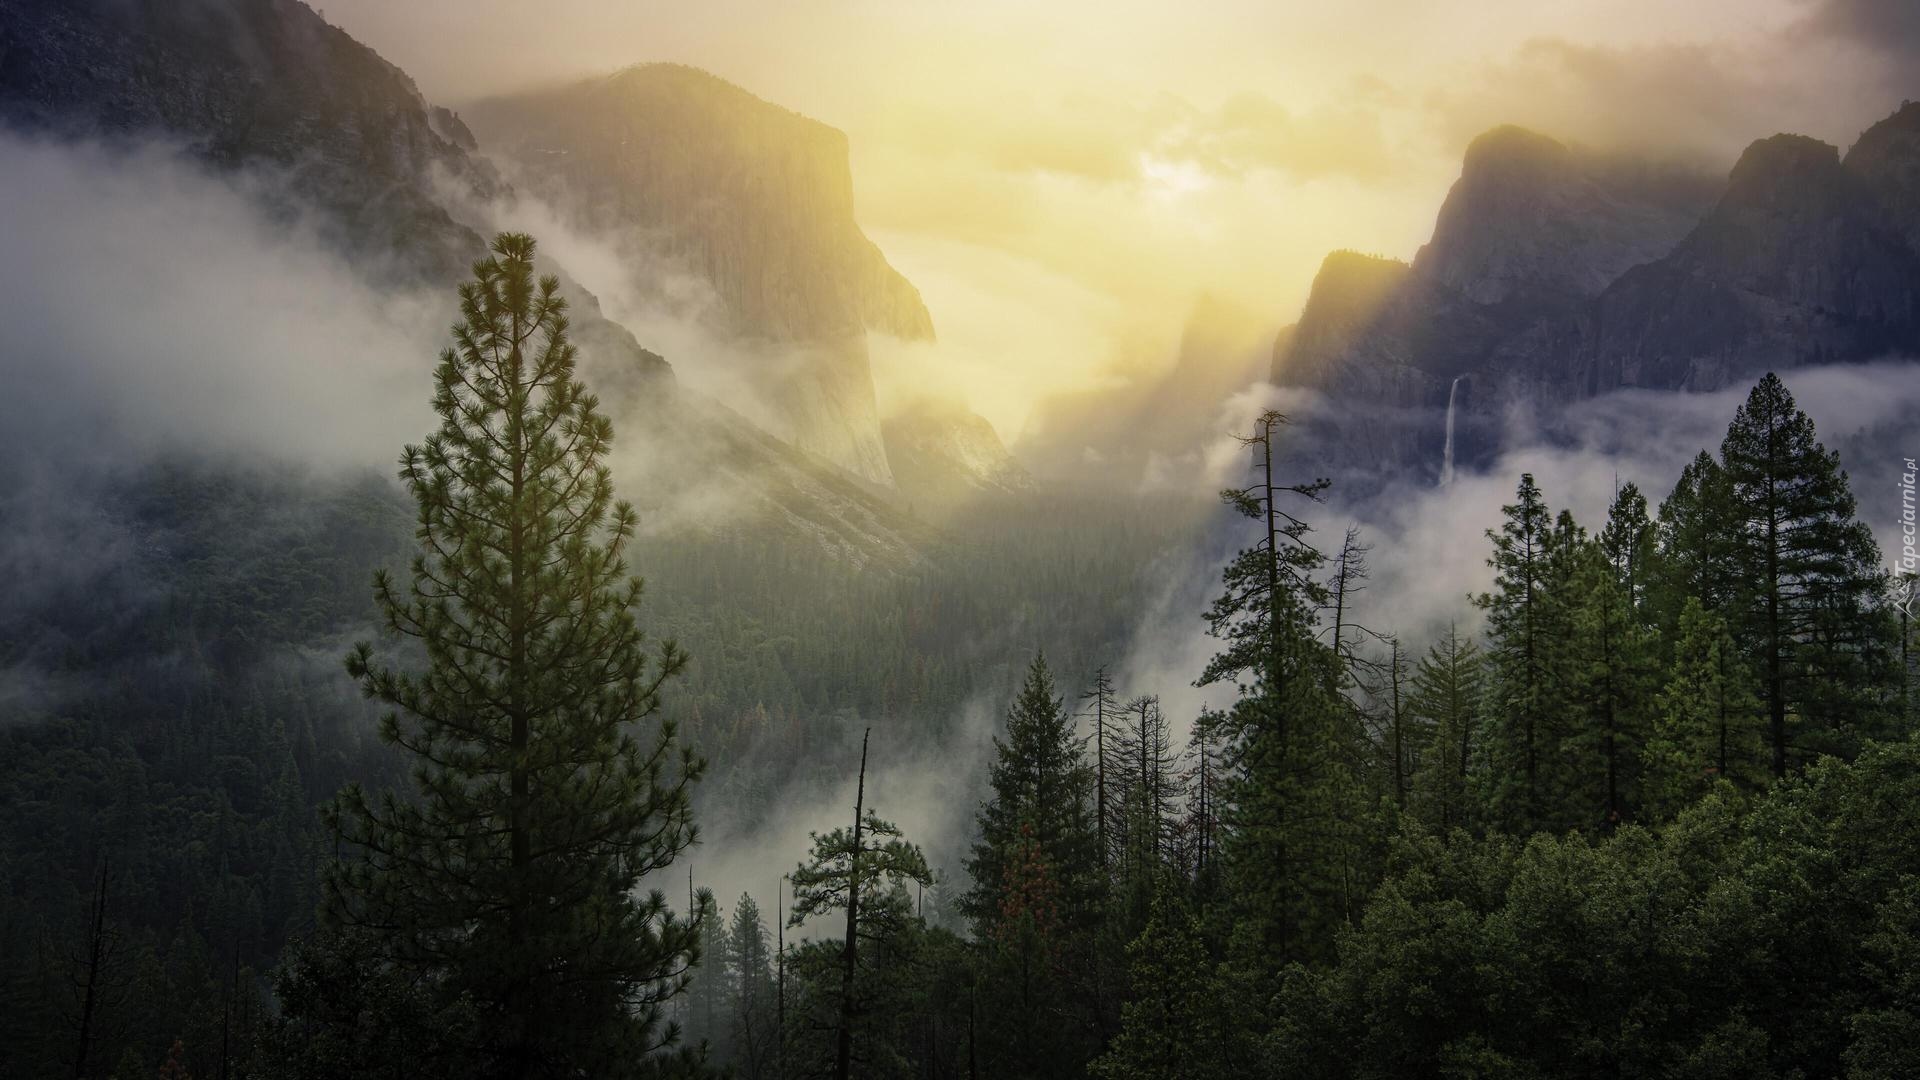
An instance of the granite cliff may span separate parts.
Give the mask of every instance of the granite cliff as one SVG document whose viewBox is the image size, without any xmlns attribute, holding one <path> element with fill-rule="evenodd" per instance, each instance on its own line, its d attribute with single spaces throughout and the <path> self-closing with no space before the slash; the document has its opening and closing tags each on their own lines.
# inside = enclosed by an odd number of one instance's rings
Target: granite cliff
<svg viewBox="0 0 1920 1080">
<path fill-rule="evenodd" d="M 869 330 L 909 340 L 931 339 L 933 323 L 916 289 L 890 265 L 856 223 L 847 142 L 840 131 L 760 99 L 715 76 L 679 64 L 648 64 L 562 87 L 475 103 L 465 113 L 487 144 L 503 155 L 515 184 L 559 209 L 574 226 L 614 241 L 625 258 L 643 263 L 659 291 L 645 302 L 670 306 L 669 284 L 683 275 L 704 284 L 690 315 L 766 354 L 765 394 L 787 438 L 864 479 L 883 484 L 892 480 L 875 405 L 866 341 Z"/>
<path fill-rule="evenodd" d="M 1920 180 L 1920 110 L 1910 105 L 1866 132 L 1844 162 L 1834 147 L 1798 135 L 1757 140 L 1721 182 L 1689 170 L 1582 151 L 1517 128 L 1497 128 L 1473 142 L 1431 237 L 1409 266 L 1341 253 L 1328 257 L 1300 317 L 1300 331 L 1275 351 L 1273 380 L 1325 395 L 1298 445 L 1301 457 L 1335 472 L 1397 470 L 1437 479 L 1448 400 L 1457 404 L 1456 456 L 1464 465 L 1489 459 L 1518 415 L 1544 420 L 1569 402 L 1624 387 L 1709 391 L 1773 370 L 1920 350 L 1914 297 L 1920 274 L 1912 239 Z"/>
<path fill-rule="evenodd" d="M 213 172 L 246 178 L 245 188 L 290 222 L 309 227 L 381 287 L 445 289 L 450 319 L 452 286 L 484 251 L 486 224 L 469 213 L 512 192 L 460 117 L 425 100 L 410 77 L 297 0 L 0 0 L 0 126 L 46 140 L 157 141 L 179 146 Z M 845 475 L 760 430 L 738 413 L 677 383 L 669 363 L 601 313 L 597 300 L 555 266 L 573 303 L 573 331 L 585 371 L 620 423 L 624 447 L 644 447 L 646 461 L 622 476 L 636 500 L 655 508 L 658 520 L 699 527 L 706 517 L 683 508 L 725 506 L 729 521 L 739 516 L 806 538 L 856 563 L 903 564 L 919 560 L 925 529 Z M 423 356 L 419 367 L 423 397 L 433 357 Z M 301 242 L 307 232 L 289 228 L 288 242 Z"/>
</svg>

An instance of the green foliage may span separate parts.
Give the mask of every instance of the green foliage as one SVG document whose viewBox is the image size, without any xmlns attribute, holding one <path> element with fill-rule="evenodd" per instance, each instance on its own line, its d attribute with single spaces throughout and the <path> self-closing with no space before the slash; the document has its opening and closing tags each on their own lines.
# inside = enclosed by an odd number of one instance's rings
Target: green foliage
<svg viewBox="0 0 1920 1080">
<path fill-rule="evenodd" d="M 440 1002 L 469 1001 L 478 1016 L 475 1076 L 639 1075 L 676 1035 L 661 1016 L 697 952 L 696 926 L 671 914 L 661 893 L 639 894 L 639 885 L 693 841 L 687 788 L 701 768 L 666 722 L 645 730 L 663 684 L 684 662 L 670 642 L 651 666 L 633 614 L 642 586 L 627 574 L 623 549 L 635 526 L 631 507 L 614 501 L 610 473 L 601 460 L 611 444 L 611 425 L 578 379 L 557 280 L 534 278 L 532 240 L 503 234 L 460 291 L 462 320 L 434 375 L 440 430 L 402 456 L 402 475 L 418 504 L 417 554 L 404 592 L 381 572 L 376 596 L 389 630 L 420 642 L 428 665 L 416 674 L 379 666 L 364 643 L 347 662 L 368 695 L 390 706 L 380 734 L 414 760 L 415 800 L 348 787 L 328 815 L 349 855 L 328 872 L 326 910 L 334 925 L 368 931 L 387 963 L 425 983 Z"/>
<path fill-rule="evenodd" d="M 1127 948 L 1130 1001 L 1123 1007 L 1121 1027 L 1105 1053 L 1090 1065 L 1090 1074 L 1103 1080 L 1182 1080 L 1193 1077 L 1233 1078 L 1262 1076 L 1258 1046 L 1239 1022 L 1246 1004 L 1232 997 L 1230 980 L 1216 969 L 1202 941 L 1196 920 L 1178 899 L 1163 892 L 1154 902 L 1152 915 L 1142 932 Z"/>
<path fill-rule="evenodd" d="M 1892 636 L 1890 616 L 1882 604 L 1884 576 L 1869 528 L 1854 518 L 1855 503 L 1836 454 L 1815 440 L 1814 426 L 1776 375 L 1768 374 L 1755 386 L 1730 427 L 1720 452 L 1734 524 L 1727 576 L 1733 583 L 1728 623 L 1747 656 L 1765 713 L 1774 776 L 1784 776 L 1793 762 L 1821 753 L 1848 753 L 1864 739 L 1883 733 L 1892 685 L 1886 648 Z"/>
<path fill-rule="evenodd" d="M 1521 476 L 1514 503 L 1503 506 L 1504 523 L 1487 534 L 1495 547 L 1488 564 L 1495 570 L 1495 589 L 1474 599 L 1487 614 L 1488 701 L 1481 743 L 1488 766 L 1480 774 L 1490 822 L 1510 832 L 1524 833 L 1549 824 L 1549 791 L 1554 781 L 1555 749 L 1562 713 L 1554 669 L 1558 625 L 1547 593 L 1554 542 L 1549 511 L 1531 474 Z"/>
<path fill-rule="evenodd" d="M 1484 661 L 1476 645 L 1450 624 L 1444 636 L 1434 643 L 1413 671 L 1409 712 L 1424 719 L 1430 731 L 1428 747 L 1413 778 L 1412 806 L 1417 817 L 1438 833 L 1468 827 L 1476 814 L 1469 779 L 1477 751 L 1474 736 L 1482 695 Z"/>
<path fill-rule="evenodd" d="M 1696 597 L 1689 597 L 1683 610 L 1668 685 L 1658 694 L 1652 734 L 1643 750 L 1648 810 L 1655 820 L 1668 818 L 1706 793 L 1720 779 L 1750 791 L 1765 785 L 1767 762 L 1758 709 L 1749 678 L 1722 618 L 1705 610 Z"/>
</svg>

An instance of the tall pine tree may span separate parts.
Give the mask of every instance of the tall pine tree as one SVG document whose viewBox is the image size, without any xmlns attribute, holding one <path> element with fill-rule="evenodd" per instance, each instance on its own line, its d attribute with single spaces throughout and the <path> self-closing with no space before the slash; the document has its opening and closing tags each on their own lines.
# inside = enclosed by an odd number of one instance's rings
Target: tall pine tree
<svg viewBox="0 0 1920 1080">
<path fill-rule="evenodd" d="M 615 497 L 606 457 L 612 426 L 575 374 L 576 353 L 555 277 L 535 278 L 533 240 L 508 233 L 459 290 L 462 319 L 434 374 L 440 429 L 402 455 L 402 476 L 418 504 L 417 553 L 407 587 L 377 574 L 375 595 L 391 632 L 416 641 L 425 668 L 408 672 L 384 666 L 364 643 L 347 660 L 368 695 L 390 706 L 379 733 L 413 760 L 414 798 L 346 789 L 328 814 L 347 856 L 327 876 L 326 911 L 335 924 L 369 930 L 389 965 L 478 1012 L 475 1072 L 501 1078 L 648 1075 L 677 1032 L 661 1016 L 695 956 L 697 927 L 671 913 L 662 894 L 641 887 L 694 840 L 688 790 L 702 766 L 676 739 L 673 724 L 655 718 L 660 688 L 685 662 L 670 641 L 651 658 L 633 614 L 643 588 L 624 560 L 636 515 Z"/>
<path fill-rule="evenodd" d="M 1783 382 L 1771 372 L 1756 385 L 1736 414 L 1722 445 L 1721 458 L 1736 525 L 1728 561 L 1734 596 L 1728 621 L 1757 678 L 1774 776 L 1783 777 L 1797 760 L 1819 753 L 1850 753 L 1864 738 L 1879 734 L 1889 711 L 1892 623 L 1884 604 L 1884 574 L 1870 529 L 1854 517 L 1855 503 L 1837 455 L 1816 440 L 1813 421 L 1797 407 Z"/>
</svg>

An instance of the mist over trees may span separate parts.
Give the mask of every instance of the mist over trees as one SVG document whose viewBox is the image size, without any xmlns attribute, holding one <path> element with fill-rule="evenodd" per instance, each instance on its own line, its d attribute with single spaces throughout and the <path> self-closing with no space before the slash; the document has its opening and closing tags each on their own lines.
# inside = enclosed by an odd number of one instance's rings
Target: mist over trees
<svg viewBox="0 0 1920 1080">
<path fill-rule="evenodd" d="M 282 533 L 196 515 L 195 507 L 272 497 L 192 469 L 149 475 L 143 512 L 199 551 L 192 610 L 146 612 L 105 640 L 59 639 L 70 654 L 187 639 L 193 663 L 143 667 L 130 693 L 50 724 L 0 728 L 0 791 L 30 827 L 6 835 L 0 1059 L 17 1075 L 942 1077 L 1903 1076 L 1920 1070 L 1920 823 L 1911 633 L 1840 465 L 1779 378 L 1769 374 L 1661 499 L 1623 482 L 1600 522 L 1581 523 L 1527 474 L 1485 534 L 1492 583 L 1436 635 L 1374 624 L 1395 605 L 1370 582 L 1366 532 L 1319 533 L 1325 481 L 1284 475 L 1288 418 L 1267 411 L 1242 435 L 1248 482 L 1220 496 L 1245 538 L 1197 618 L 1217 652 L 1193 677 L 1224 703 L 1180 716 L 1157 685 L 1124 685 L 1116 630 L 1151 585 L 1144 556 L 1167 536 L 1136 514 L 1036 523 L 1033 504 L 978 522 L 937 573 L 866 581 L 747 537 L 680 546 L 643 542 L 605 464 L 613 427 L 575 373 L 564 300 L 533 268 L 533 241 L 507 234 L 459 291 L 461 320 L 434 376 L 439 428 L 401 458 L 412 511 L 371 483 L 321 489 L 299 523 L 343 542 L 295 560 Z M 961 856 L 941 866 L 869 778 L 905 741 L 895 718 L 939 724 L 989 671 L 1007 683 Z M 723 905 L 698 884 L 696 823 L 707 805 L 763 821 L 798 812 L 762 779 L 776 764 L 850 793 L 755 888 Z M 307 668 L 269 664 L 266 649 L 373 616 L 392 634 L 347 660 L 369 707 Z M 997 626 L 1024 641 L 1023 668 L 991 664 L 977 636 Z M 1032 606 L 1065 595 L 1084 605 L 1032 642 Z M 628 560 L 681 586 L 674 600 L 643 599 Z M 364 571 L 411 555 L 406 579 L 380 574 L 365 606 Z"/>
</svg>

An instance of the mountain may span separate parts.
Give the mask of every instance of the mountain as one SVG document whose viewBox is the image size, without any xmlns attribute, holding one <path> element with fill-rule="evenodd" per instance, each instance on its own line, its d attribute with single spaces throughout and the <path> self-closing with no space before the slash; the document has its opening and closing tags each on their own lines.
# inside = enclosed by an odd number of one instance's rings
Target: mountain
<svg viewBox="0 0 1920 1080">
<path fill-rule="evenodd" d="M 1589 393 L 1622 385 L 1711 390 L 1774 369 L 1838 360 L 1864 359 L 1920 344 L 1915 288 L 1920 286 L 1920 258 L 1856 174 L 1843 167 L 1835 147 L 1804 136 L 1778 135 L 1752 143 L 1732 170 L 1724 195 L 1703 221 L 1665 258 L 1625 274 L 1600 297 L 1593 311 L 1590 345 L 1582 351 L 1579 375 Z"/>
<path fill-rule="evenodd" d="M 1205 455 L 1204 449 L 1246 418 L 1232 417 L 1234 399 L 1266 381 L 1275 339 L 1271 321 L 1217 295 L 1201 294 L 1190 307 L 1169 359 L 1156 366 L 1113 374 L 1105 384 L 1039 401 L 1014 447 L 1045 478 L 1086 482 L 1089 464 L 1096 467 L 1092 480 L 1131 490 L 1166 483 L 1187 487 Z M 1279 333 L 1280 342 L 1292 340 L 1294 326 Z"/>
<path fill-rule="evenodd" d="M 855 221 L 846 135 L 833 128 L 772 104 L 703 71 L 675 64 L 648 64 L 554 89 L 482 101 L 464 111 L 487 144 L 503 154 L 517 187 L 553 205 L 578 229 L 613 240 L 624 259 L 640 266 L 645 304 L 682 307 L 722 335 L 751 343 L 748 363 L 761 370 L 736 373 L 757 387 L 793 442 L 876 484 L 892 480 L 875 407 L 866 341 L 869 330 L 909 340 L 932 339 L 933 323 L 916 289 L 892 267 Z"/>
<path fill-rule="evenodd" d="M 261 180 L 246 186 L 290 222 L 312 227 L 377 285 L 444 288 L 450 313 L 453 285 L 485 251 L 486 210 L 513 193 L 470 130 L 452 112 L 429 103 L 406 74 L 296 0 L 0 0 L 0 124 L 47 139 L 160 140 L 182 146 L 211 170 Z M 926 529 L 854 481 L 753 426 L 744 416 L 679 384 L 669 363 L 603 314 L 596 299 L 555 266 L 573 306 L 573 333 L 584 371 L 614 413 L 626 448 L 645 447 L 645 460 L 628 460 L 622 492 L 656 505 L 661 519 L 697 527 L 722 512 L 728 521 L 743 515 L 859 563 L 916 562 Z M 433 358 L 421 357 L 422 396 Z"/>
<path fill-rule="evenodd" d="M 982 496 L 1026 494 L 1037 490 L 1032 476 L 1008 451 L 988 420 L 962 407 L 950 403 L 923 400 L 887 419 L 882 428 L 888 455 L 900 493 L 917 508 L 938 512 L 955 510 Z"/>
<path fill-rule="evenodd" d="M 423 181 L 435 169 L 483 199 L 499 191 L 498 174 L 476 154 L 473 137 L 450 112 L 430 106 L 405 74 L 295 0 L 0 0 L 0 119 L 17 130 L 63 138 L 166 137 L 180 142 L 216 168 L 272 168 L 287 211 L 317 205 L 328 239 L 354 249 L 388 253 L 379 268 L 449 278 L 459 275 L 483 245 L 480 234 L 451 218 Z"/>
<path fill-rule="evenodd" d="M 1845 163 L 1833 147 L 1798 135 L 1757 140 L 1721 182 L 1680 167 L 1581 150 L 1515 127 L 1498 128 L 1474 140 L 1427 243 L 1409 266 L 1336 252 L 1317 277 L 1292 341 L 1275 350 L 1273 379 L 1324 395 L 1300 440 L 1301 456 L 1335 471 L 1407 470 L 1430 479 L 1438 475 L 1448 404 L 1456 403 L 1456 459 L 1467 464 L 1490 459 L 1518 416 L 1544 420 L 1570 402 L 1623 387 L 1712 390 L 1779 368 L 1873 357 L 1920 347 L 1914 296 L 1920 273 L 1912 238 L 1920 170 L 1920 110 L 1910 105 L 1865 133 Z"/>
</svg>

